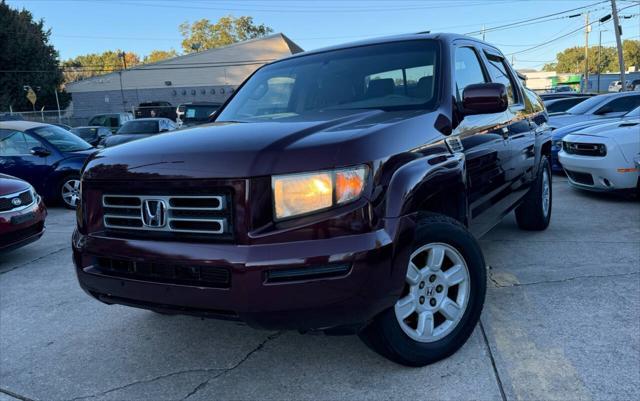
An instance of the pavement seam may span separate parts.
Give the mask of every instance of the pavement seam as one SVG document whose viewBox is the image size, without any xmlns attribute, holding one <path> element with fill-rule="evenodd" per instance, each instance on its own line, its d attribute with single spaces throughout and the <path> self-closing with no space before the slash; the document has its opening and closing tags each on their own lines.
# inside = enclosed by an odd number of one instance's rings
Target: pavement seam
<svg viewBox="0 0 640 401">
<path fill-rule="evenodd" d="M 640 272 L 621 273 L 617 274 L 603 275 L 591 275 L 571 277 L 565 279 L 544 281 L 525 283 L 515 283 L 507 285 L 502 285 L 497 281 L 493 277 L 493 273 L 489 272 L 489 278 L 497 288 L 501 288 L 518 287 L 535 285 L 544 284 L 561 283 L 579 279 L 599 278 L 603 278 L 618 277 L 636 275 L 640 274 Z"/>
<path fill-rule="evenodd" d="M 0 388 L 0 393 L 3 393 L 9 396 L 17 399 L 21 401 L 36 401 L 32 399 L 13 392 L 9 390 L 2 388 Z"/>
<path fill-rule="evenodd" d="M 482 335 L 490 360 L 496 381 L 498 388 L 500 392 L 502 401 L 507 401 L 507 398 L 504 389 L 502 381 L 499 374 L 493 353 L 490 346 L 482 320 L 479 320 L 479 325 Z"/>
<path fill-rule="evenodd" d="M 25 266 L 29 264 L 37 262 L 43 259 L 53 255 L 69 249 L 69 248 L 70 247 L 66 246 L 64 247 L 56 250 L 32 260 L 15 266 L 6 270 L 4 270 L 0 271 L 0 275 L 2 275 L 10 272 L 17 269 Z"/>
<path fill-rule="evenodd" d="M 196 386 L 193 390 L 186 395 L 182 400 L 183 401 L 189 398 L 197 393 L 208 385 L 210 381 L 214 380 L 220 377 L 225 374 L 234 370 L 239 367 L 251 357 L 255 353 L 263 349 L 266 344 L 271 341 L 274 340 L 284 333 L 280 331 L 269 336 L 259 344 L 253 349 L 246 354 L 243 358 L 230 368 L 225 369 L 221 372 L 214 376 L 209 378 Z"/>
</svg>

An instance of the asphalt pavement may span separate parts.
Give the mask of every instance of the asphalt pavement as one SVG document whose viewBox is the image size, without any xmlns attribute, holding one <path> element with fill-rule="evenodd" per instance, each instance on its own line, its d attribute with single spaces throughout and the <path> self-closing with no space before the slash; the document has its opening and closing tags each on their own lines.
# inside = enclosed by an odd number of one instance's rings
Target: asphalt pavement
<svg viewBox="0 0 640 401">
<path fill-rule="evenodd" d="M 547 399 L 640 400 L 640 202 L 570 190 L 563 177 L 554 177 L 553 221 L 546 232 L 524 232 L 517 229 L 512 215 L 480 240 L 490 269 L 488 294 L 480 325 L 462 349 L 447 360 L 422 368 L 407 368 L 388 361 L 369 350 L 354 336 L 335 337 L 255 330 L 238 323 L 179 316 L 166 316 L 126 307 L 104 305 L 87 296 L 77 284 L 71 260 L 70 237 L 76 220 L 73 211 L 51 208 L 45 236 L 39 241 L 0 257 L 0 400 L 210 400 L 214 399 L 309 400 L 332 399 L 534 400 Z"/>
</svg>

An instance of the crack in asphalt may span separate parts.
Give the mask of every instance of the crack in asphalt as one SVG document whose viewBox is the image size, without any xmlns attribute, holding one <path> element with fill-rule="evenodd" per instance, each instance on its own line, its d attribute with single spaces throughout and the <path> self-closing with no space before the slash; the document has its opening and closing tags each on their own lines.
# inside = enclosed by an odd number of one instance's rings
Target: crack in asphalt
<svg viewBox="0 0 640 401">
<path fill-rule="evenodd" d="M 241 365 L 254 353 L 262 349 L 266 343 L 276 338 L 282 334 L 282 332 L 278 332 L 269 336 L 254 348 L 250 351 L 235 364 L 229 368 L 208 368 L 188 369 L 164 374 L 146 379 L 139 380 L 120 386 L 90 395 L 76 397 L 69 400 L 70 401 L 76 401 L 90 399 L 100 397 L 118 391 L 122 390 L 141 384 L 145 384 L 152 383 L 167 378 L 184 374 L 195 373 L 210 373 L 217 372 L 217 374 L 209 378 L 197 386 L 183 398 L 183 400 L 195 394 L 206 386 L 212 380 L 214 380 L 224 374 L 237 368 Z M 25 398 L 25 401 L 33 401 L 28 399 Z"/>
<path fill-rule="evenodd" d="M 136 385 L 143 384 L 151 383 L 162 379 L 179 375 L 183 374 L 194 373 L 207 373 L 215 371 L 224 370 L 220 368 L 213 368 L 209 369 L 205 368 L 200 368 L 198 369 L 190 369 L 182 370 L 161 375 L 148 379 L 139 380 L 120 386 L 103 391 L 95 394 L 83 396 L 76 397 L 69 400 L 70 401 L 75 401 L 87 399 L 94 398 L 106 395 L 110 393 L 128 388 Z"/>
<path fill-rule="evenodd" d="M 479 320 L 479 325 L 485 345 L 487 349 L 494 374 L 498 388 L 500 392 L 502 401 L 507 401 L 506 393 L 505 393 L 502 381 L 498 371 L 496 362 L 491 349 L 482 320 Z"/>
<path fill-rule="evenodd" d="M 32 399 L 13 392 L 9 390 L 2 388 L 0 388 L 0 393 L 2 393 L 14 398 L 15 398 L 21 401 L 36 401 Z"/>
<path fill-rule="evenodd" d="M 563 279 L 555 280 L 548 280 L 535 282 L 525 283 L 514 283 L 506 285 L 502 285 L 493 277 L 493 273 L 489 272 L 489 278 L 494 284 L 498 288 L 502 288 L 517 287 L 534 285 L 556 283 L 561 283 L 579 279 L 597 278 L 601 278 L 618 277 L 636 275 L 640 274 L 640 272 L 622 273 L 606 275 L 590 275 L 571 277 Z"/>
<path fill-rule="evenodd" d="M 17 269 L 25 266 L 29 264 L 37 262 L 43 259 L 53 255 L 69 249 L 68 245 L 65 247 L 61 248 L 39 257 L 30 261 L 22 263 L 8 269 L 0 271 L 0 275 L 2 275 L 10 272 Z"/>
<path fill-rule="evenodd" d="M 246 354 L 241 360 L 231 367 L 226 369 L 214 376 L 209 378 L 196 386 L 193 390 L 186 395 L 182 400 L 183 401 L 189 398 L 197 393 L 206 387 L 211 381 L 216 379 L 220 377 L 225 374 L 234 370 L 240 366 L 245 362 L 255 353 L 259 351 L 269 342 L 276 339 L 284 333 L 280 331 L 269 336 L 256 347 Z"/>
</svg>

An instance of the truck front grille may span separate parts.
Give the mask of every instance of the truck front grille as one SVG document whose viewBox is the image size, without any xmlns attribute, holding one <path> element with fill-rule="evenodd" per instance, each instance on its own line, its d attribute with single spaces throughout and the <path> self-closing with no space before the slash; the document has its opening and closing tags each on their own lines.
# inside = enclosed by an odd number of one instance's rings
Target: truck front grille
<svg viewBox="0 0 640 401">
<path fill-rule="evenodd" d="M 196 195 L 192 196 L 178 195 L 140 195 L 106 194 L 102 196 L 103 218 L 104 227 L 109 230 L 127 231 L 138 232 L 188 234 L 210 236 L 229 236 L 231 232 L 229 199 L 228 195 Z"/>
</svg>

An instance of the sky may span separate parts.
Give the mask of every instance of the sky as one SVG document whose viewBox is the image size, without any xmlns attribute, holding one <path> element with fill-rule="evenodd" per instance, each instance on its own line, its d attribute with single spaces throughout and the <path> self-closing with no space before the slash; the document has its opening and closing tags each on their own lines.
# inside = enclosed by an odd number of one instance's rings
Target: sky
<svg viewBox="0 0 640 401">
<path fill-rule="evenodd" d="M 51 40 L 63 60 L 84 54 L 119 49 L 135 52 L 142 57 L 155 49 L 181 51 L 181 36 L 177 27 L 183 22 L 191 22 L 203 18 L 215 21 L 224 15 L 252 16 L 255 23 L 263 23 L 286 35 L 303 48 L 307 50 L 379 36 L 426 31 L 439 32 L 474 33 L 486 28 L 485 40 L 499 47 L 518 69 L 530 68 L 539 69 L 546 63 L 554 61 L 556 53 L 568 47 L 584 45 L 585 16 L 581 10 L 547 18 L 546 22 L 533 21 L 538 17 L 588 5 L 591 22 L 611 12 L 610 2 L 571 0 L 329 0 L 321 1 L 273 0 L 6 0 L 13 8 L 26 8 L 38 19 L 43 19 L 46 27 L 52 30 Z M 633 16 L 628 19 L 622 19 L 623 39 L 640 39 L 640 1 L 616 0 L 621 16 Z M 614 46 L 613 24 L 610 20 L 604 24 L 594 23 L 589 37 L 590 45 L 597 45 L 601 30 L 603 45 Z M 535 23 L 515 28 L 492 31 L 490 28 L 528 19 Z M 566 34 L 564 38 L 543 44 Z"/>
</svg>

